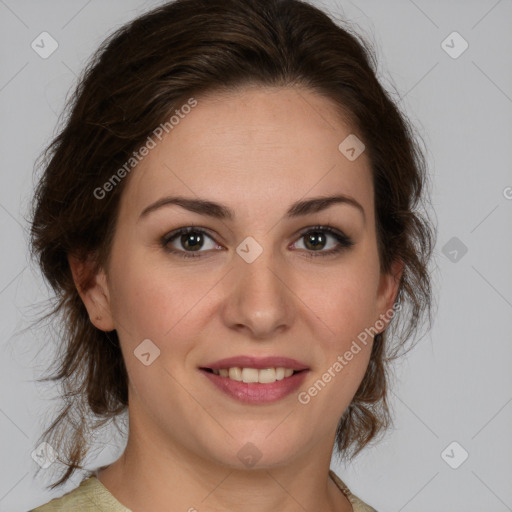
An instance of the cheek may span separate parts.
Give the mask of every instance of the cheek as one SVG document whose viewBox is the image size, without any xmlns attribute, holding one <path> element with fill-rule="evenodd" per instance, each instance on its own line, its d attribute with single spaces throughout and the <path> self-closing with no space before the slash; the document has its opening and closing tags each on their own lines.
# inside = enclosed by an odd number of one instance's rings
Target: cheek
<svg viewBox="0 0 512 512">
<path fill-rule="evenodd" d="M 218 275 L 210 275 L 199 272 L 192 273 L 160 263 L 153 263 L 148 255 L 134 251 L 131 255 L 126 251 L 124 257 L 112 258 L 112 279 L 111 308 L 120 331 L 123 343 L 133 349 L 145 339 L 151 339 L 163 352 L 172 343 L 173 353 L 186 349 L 186 341 L 194 337 L 202 315 L 206 317 L 205 307 L 209 302 L 212 295 L 211 291 L 218 279 Z M 120 246 L 117 254 L 123 254 Z"/>
<path fill-rule="evenodd" d="M 368 286 L 363 286 L 361 280 L 346 278 L 340 285 L 332 284 L 328 292 L 329 301 L 317 300 L 312 309 L 318 312 L 318 332 L 326 333 L 316 339 L 317 360 L 322 362 L 316 367 L 315 377 L 301 397 L 301 403 L 309 403 L 318 400 L 317 407 L 333 422 L 338 420 L 351 402 L 366 372 L 370 358 L 373 341 L 370 328 L 374 323 L 374 298 Z M 315 294 L 310 292 L 312 301 Z"/>
<path fill-rule="evenodd" d="M 332 268 L 328 275 L 321 279 L 316 279 L 317 284 L 313 286 L 311 281 L 300 290 L 300 295 L 318 318 L 321 336 L 335 350 L 341 351 L 363 332 L 372 326 L 378 318 L 377 311 L 376 295 L 377 279 L 376 264 L 357 261 L 355 257 L 353 264 L 341 265 L 336 269 Z"/>
<path fill-rule="evenodd" d="M 172 276 L 168 271 L 165 277 L 161 271 L 142 263 L 126 259 L 117 266 L 113 276 L 114 292 L 111 297 L 111 304 L 126 366 L 132 388 L 146 404 L 150 405 L 152 395 L 168 403 L 173 403 L 180 396 L 173 375 L 181 380 L 182 365 L 190 348 L 193 337 L 193 327 L 189 320 L 201 291 L 191 287 L 176 275 Z M 143 359 L 145 353 L 150 353 L 146 360 L 149 364 L 145 365 Z"/>
<path fill-rule="evenodd" d="M 152 266 L 151 261 L 141 253 L 125 251 L 120 243 L 113 252 L 111 263 L 110 305 L 116 324 L 122 332 L 123 339 L 128 340 L 130 344 L 139 343 L 145 338 L 154 339 L 161 338 L 162 334 L 170 330 L 180 315 L 183 308 L 183 296 L 180 281 L 164 275 L 161 269 Z"/>
</svg>

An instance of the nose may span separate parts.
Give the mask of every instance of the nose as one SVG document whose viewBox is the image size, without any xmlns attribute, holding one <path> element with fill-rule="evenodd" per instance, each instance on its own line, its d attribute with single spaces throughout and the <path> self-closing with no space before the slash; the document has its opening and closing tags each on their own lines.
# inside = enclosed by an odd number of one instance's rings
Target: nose
<svg viewBox="0 0 512 512">
<path fill-rule="evenodd" d="M 275 257 L 271 248 L 265 248 L 261 254 L 253 261 L 249 263 L 236 253 L 233 262 L 234 268 L 229 274 L 229 282 L 225 282 L 226 290 L 223 311 L 223 320 L 228 327 L 241 333 L 245 331 L 251 338 L 262 339 L 268 339 L 289 329 L 292 325 L 296 314 L 293 291 L 290 287 L 290 272 L 286 270 L 286 264 Z"/>
</svg>

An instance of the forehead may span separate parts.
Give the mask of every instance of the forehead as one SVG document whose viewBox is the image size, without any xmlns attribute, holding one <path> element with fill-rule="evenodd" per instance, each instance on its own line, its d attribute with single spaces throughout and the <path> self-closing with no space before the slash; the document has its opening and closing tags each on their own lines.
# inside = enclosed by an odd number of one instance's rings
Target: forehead
<svg viewBox="0 0 512 512">
<path fill-rule="evenodd" d="M 251 211 L 265 212 L 269 207 L 281 204 L 283 208 L 300 198 L 331 194 L 337 192 L 355 197 L 369 212 L 373 207 L 373 188 L 369 161 L 364 151 L 355 161 L 350 161 L 338 148 L 341 142 L 354 133 L 353 129 L 331 100 L 305 89 L 258 87 L 253 86 L 242 90 L 210 94 L 196 98 L 198 104 L 185 114 L 174 118 L 175 125 L 149 153 L 136 167 L 129 178 L 122 202 L 131 206 L 130 211 L 140 210 L 163 195 L 182 195 L 199 197 L 230 204 L 234 210 L 249 215 Z"/>
</svg>

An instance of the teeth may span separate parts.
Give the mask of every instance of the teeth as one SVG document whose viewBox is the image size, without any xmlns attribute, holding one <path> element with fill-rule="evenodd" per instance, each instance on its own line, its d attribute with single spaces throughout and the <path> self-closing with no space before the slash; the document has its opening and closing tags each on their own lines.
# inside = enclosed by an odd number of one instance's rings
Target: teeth
<svg viewBox="0 0 512 512">
<path fill-rule="evenodd" d="M 237 367 L 233 367 L 235 368 L 230 368 L 228 371 L 229 377 L 230 379 L 238 381 L 242 381 L 242 369 Z"/>
<path fill-rule="evenodd" d="M 242 371 L 242 381 L 245 383 L 257 383 L 259 380 L 259 371 L 258 369 L 248 368 L 243 368 Z"/>
<path fill-rule="evenodd" d="M 294 370 L 282 367 L 262 369 L 231 367 L 233 368 L 226 369 L 212 370 L 214 374 L 229 378 L 236 381 L 241 381 L 245 383 L 271 383 L 291 376 L 294 372 Z"/>
</svg>

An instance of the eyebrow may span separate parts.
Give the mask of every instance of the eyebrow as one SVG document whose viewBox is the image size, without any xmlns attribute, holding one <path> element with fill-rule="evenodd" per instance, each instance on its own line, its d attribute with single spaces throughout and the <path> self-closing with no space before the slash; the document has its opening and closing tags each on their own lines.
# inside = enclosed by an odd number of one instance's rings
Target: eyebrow
<svg viewBox="0 0 512 512">
<path fill-rule="evenodd" d="M 151 213 L 163 207 L 171 205 L 177 205 L 192 212 L 212 217 L 221 220 L 227 220 L 232 221 L 235 217 L 234 211 L 225 205 L 204 199 L 188 198 L 180 196 L 173 196 L 171 197 L 165 197 L 158 200 L 144 209 L 139 216 L 139 220 Z M 366 222 L 365 210 L 360 203 L 350 196 L 340 194 L 338 195 L 317 197 L 293 203 L 286 213 L 284 218 L 294 218 L 318 212 L 326 209 L 336 204 L 348 204 L 358 209 Z"/>
</svg>

